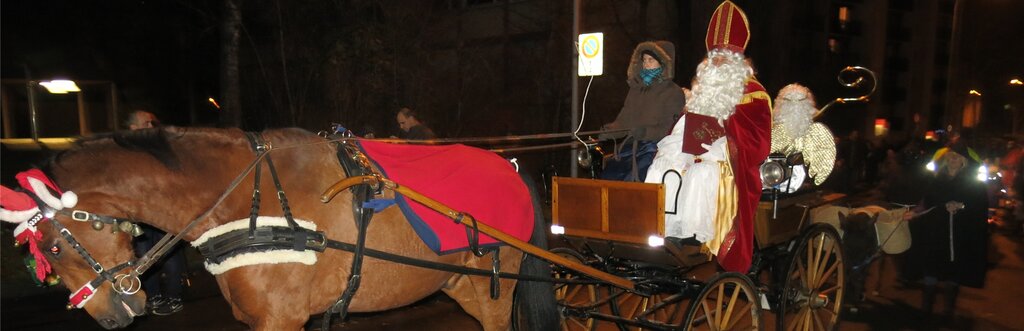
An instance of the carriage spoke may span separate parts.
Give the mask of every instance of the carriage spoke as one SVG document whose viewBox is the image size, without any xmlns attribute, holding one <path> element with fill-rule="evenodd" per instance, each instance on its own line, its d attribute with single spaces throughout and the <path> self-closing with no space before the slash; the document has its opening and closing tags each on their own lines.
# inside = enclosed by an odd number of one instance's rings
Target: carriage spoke
<svg viewBox="0 0 1024 331">
<path fill-rule="evenodd" d="M 751 302 L 747 302 L 742 309 L 734 318 L 730 320 L 728 318 L 724 329 L 730 330 L 739 322 L 744 319 L 744 317 L 748 316 L 751 314 L 753 303 Z"/>
<path fill-rule="evenodd" d="M 588 286 L 576 286 L 578 287 L 573 287 L 568 291 L 570 291 L 565 297 L 565 298 L 567 302 L 576 298 L 580 292 L 581 291 Z"/>
<path fill-rule="evenodd" d="M 821 321 L 821 317 L 817 313 L 813 312 L 811 312 L 812 317 L 813 315 L 814 325 L 816 326 L 821 330 L 826 330 L 825 324 Z"/>
<path fill-rule="evenodd" d="M 820 238 L 815 238 L 813 244 L 810 246 L 814 248 L 813 251 L 814 258 L 813 259 L 813 270 L 809 270 L 812 272 L 808 285 L 814 284 L 818 281 L 821 271 L 821 266 L 823 263 L 823 259 L 822 255 L 823 251 L 823 244 L 824 234 L 820 234 Z M 809 254 L 812 250 L 808 249 Z"/>
<path fill-rule="evenodd" d="M 819 288 L 824 285 L 824 284 L 832 275 L 836 270 L 838 270 L 839 263 L 833 263 L 828 269 L 822 277 L 823 278 L 819 279 L 814 288 Z"/>
<path fill-rule="evenodd" d="M 646 298 L 640 298 L 636 296 L 632 295 L 624 295 L 625 298 L 620 303 L 624 303 L 627 301 L 632 301 L 631 307 L 621 313 L 629 312 L 621 315 L 622 317 L 629 318 L 635 317 L 640 308 L 646 300 Z M 629 299 L 635 299 L 633 300 L 627 300 Z M 625 306 L 624 304 L 621 306 Z"/>
<path fill-rule="evenodd" d="M 813 314 L 813 310 L 808 306 L 808 307 L 805 311 L 802 326 L 802 330 L 810 330 L 812 326 L 811 315 Z"/>
<path fill-rule="evenodd" d="M 717 313 L 715 314 L 714 325 L 716 326 L 721 325 L 721 321 L 722 315 L 720 311 L 722 307 L 724 296 L 724 292 L 725 288 L 723 283 L 718 286 L 718 294 L 716 300 L 716 309 Z"/>
<path fill-rule="evenodd" d="M 828 264 L 827 257 L 832 256 L 835 245 L 828 245 L 827 251 L 824 255 L 819 254 L 819 262 L 818 270 L 816 270 L 816 274 L 817 278 L 815 284 L 820 284 L 826 276 L 823 275 Z M 824 246 L 827 238 L 823 232 L 822 234 L 821 245 Z M 819 252 L 825 251 L 827 249 L 823 247 L 819 247 Z M 819 286 L 815 286 L 816 289 Z"/>
<path fill-rule="evenodd" d="M 823 290 L 818 293 L 825 294 L 830 294 L 835 291 L 842 288 L 842 284 L 837 284 L 829 288 Z"/>
<path fill-rule="evenodd" d="M 709 324 L 713 324 L 714 316 L 712 315 L 715 315 L 717 310 L 712 310 L 709 306 L 707 301 L 702 301 L 701 304 L 702 308 L 704 311 L 704 322 L 708 323 Z"/>
<path fill-rule="evenodd" d="M 725 312 L 719 325 L 725 325 L 729 324 L 730 319 L 737 300 L 739 295 L 742 290 L 741 286 L 734 289 Z M 724 288 L 724 283 L 722 287 Z"/>
<path fill-rule="evenodd" d="M 811 249 L 806 249 L 806 265 L 803 271 L 804 280 L 807 285 L 812 284 L 815 280 L 814 276 L 811 272 L 816 269 L 816 261 L 813 256 L 813 253 Z M 805 260 L 799 260 L 802 262 Z"/>
</svg>

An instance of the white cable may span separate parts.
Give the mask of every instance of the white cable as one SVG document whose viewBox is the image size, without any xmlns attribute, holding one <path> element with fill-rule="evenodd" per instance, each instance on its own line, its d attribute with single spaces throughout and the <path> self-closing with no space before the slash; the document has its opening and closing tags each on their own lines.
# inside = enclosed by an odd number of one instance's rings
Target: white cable
<svg viewBox="0 0 1024 331">
<path fill-rule="evenodd" d="M 573 133 L 573 137 L 577 139 L 585 148 L 589 148 L 590 145 L 580 138 L 577 133 L 581 130 L 586 114 L 586 103 L 591 85 L 595 76 L 591 75 L 587 85 L 582 103 L 582 110 L 580 119 L 577 127 Z M 579 57 L 579 53 L 578 51 L 580 46 L 578 42 L 574 42 L 577 52 L 577 57 Z M 586 71 L 589 72 L 589 67 L 588 67 Z M 587 65 L 586 63 L 583 65 Z"/>
</svg>

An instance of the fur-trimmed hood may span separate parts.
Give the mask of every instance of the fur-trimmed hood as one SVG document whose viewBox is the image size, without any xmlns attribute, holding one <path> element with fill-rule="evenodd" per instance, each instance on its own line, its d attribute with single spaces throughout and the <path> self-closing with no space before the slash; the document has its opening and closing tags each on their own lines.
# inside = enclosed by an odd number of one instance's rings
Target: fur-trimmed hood
<svg viewBox="0 0 1024 331">
<path fill-rule="evenodd" d="M 640 73 L 643 68 L 642 55 L 643 51 L 650 51 L 655 54 L 661 64 L 663 69 L 660 81 L 672 81 L 674 78 L 674 67 L 675 51 L 674 46 L 671 42 L 661 40 L 657 41 L 648 41 L 638 44 L 633 53 L 631 59 L 627 72 L 627 83 L 632 87 L 644 86 Z"/>
</svg>

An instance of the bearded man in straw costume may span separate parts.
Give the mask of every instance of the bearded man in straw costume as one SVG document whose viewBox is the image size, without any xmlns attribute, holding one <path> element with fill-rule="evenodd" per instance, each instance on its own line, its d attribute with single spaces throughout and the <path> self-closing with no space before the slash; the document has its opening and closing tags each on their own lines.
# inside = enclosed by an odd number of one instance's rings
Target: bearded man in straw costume
<svg viewBox="0 0 1024 331">
<path fill-rule="evenodd" d="M 836 156 L 836 148 L 832 133 L 824 124 L 813 122 L 813 118 L 818 112 L 813 95 L 807 87 L 794 83 L 783 87 L 779 92 L 775 100 L 772 133 L 772 152 L 790 155 L 798 153 L 802 153 L 804 163 L 808 168 L 805 175 L 803 167 L 795 167 L 792 183 L 784 189 L 788 192 L 794 192 L 807 175 L 813 178 L 815 185 L 820 185 L 825 181 L 832 171 Z"/>
<path fill-rule="evenodd" d="M 686 112 L 673 129 L 673 134 L 660 141 L 658 153 L 647 176 L 646 182 L 661 182 L 666 173 L 677 172 L 681 174 L 681 190 L 677 201 L 667 201 L 666 210 L 676 206 L 676 215 L 666 215 L 666 231 L 668 236 L 694 237 L 705 244 L 727 271 L 745 272 L 749 269 L 753 253 L 753 221 L 761 190 L 759 167 L 769 154 L 771 127 L 771 100 L 763 86 L 755 79 L 753 70 L 743 53 L 749 40 L 749 25 L 744 12 L 731 1 L 724 1 L 712 15 L 706 38 L 707 56 L 698 67 L 691 98 L 687 100 Z M 667 191 L 666 199 L 675 200 L 675 195 Z"/>
</svg>

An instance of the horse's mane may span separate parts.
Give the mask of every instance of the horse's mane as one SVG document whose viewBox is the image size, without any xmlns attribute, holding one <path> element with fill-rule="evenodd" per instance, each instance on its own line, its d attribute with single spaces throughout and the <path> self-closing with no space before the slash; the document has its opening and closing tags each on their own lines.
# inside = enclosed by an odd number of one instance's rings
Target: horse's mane
<svg viewBox="0 0 1024 331">
<path fill-rule="evenodd" d="M 144 152 L 152 156 L 169 169 L 180 169 L 180 161 L 171 147 L 170 141 L 171 137 L 179 137 L 183 133 L 173 133 L 164 128 L 147 129 L 102 133 L 77 140 L 73 148 L 61 152 L 57 154 L 47 162 L 47 167 L 51 168 L 60 164 L 62 159 L 70 154 L 78 152 L 92 145 L 112 142 L 122 148 L 133 151 Z"/>
</svg>

